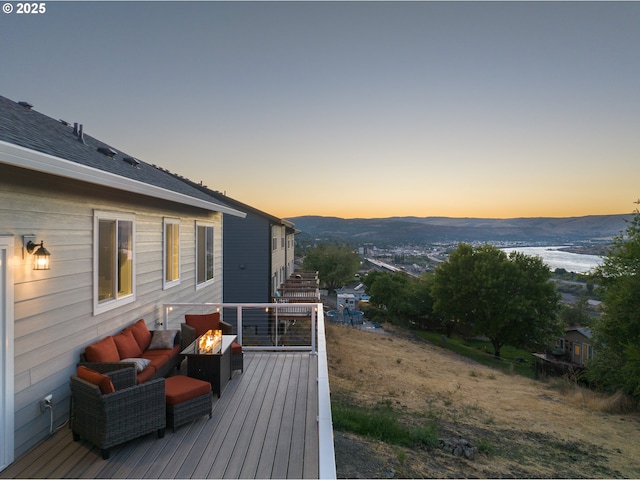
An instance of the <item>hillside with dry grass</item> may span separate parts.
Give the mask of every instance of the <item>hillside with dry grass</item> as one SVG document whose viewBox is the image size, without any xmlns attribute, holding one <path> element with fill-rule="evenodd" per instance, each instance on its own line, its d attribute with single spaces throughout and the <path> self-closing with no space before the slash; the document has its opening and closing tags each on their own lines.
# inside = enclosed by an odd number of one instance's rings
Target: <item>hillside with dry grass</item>
<svg viewBox="0 0 640 480">
<path fill-rule="evenodd" d="M 393 409 L 405 424 L 435 424 L 441 440 L 464 438 L 479 450 L 472 461 L 436 447 L 411 447 L 394 445 L 336 430 L 335 441 L 338 476 L 356 478 L 460 478 L 465 477 L 500 478 L 640 478 L 640 416 L 637 412 L 625 413 L 620 411 L 620 399 L 603 397 L 565 381 L 539 381 L 497 371 L 414 337 L 408 332 L 396 328 L 387 335 L 331 324 L 327 326 L 327 343 L 332 403 L 348 403 L 365 410 L 382 405 Z"/>
</svg>

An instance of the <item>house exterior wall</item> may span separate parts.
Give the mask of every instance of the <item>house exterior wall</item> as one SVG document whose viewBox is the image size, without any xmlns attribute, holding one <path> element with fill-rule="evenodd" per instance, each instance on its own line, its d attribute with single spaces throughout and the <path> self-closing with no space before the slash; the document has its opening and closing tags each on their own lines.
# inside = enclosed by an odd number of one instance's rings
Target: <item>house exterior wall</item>
<svg viewBox="0 0 640 480">
<path fill-rule="evenodd" d="M 272 234 L 271 269 L 271 274 L 272 282 L 270 295 L 273 296 L 275 292 L 287 277 L 286 232 L 285 226 L 279 225 L 272 225 Z"/>
<path fill-rule="evenodd" d="M 223 221 L 224 243 L 224 276 L 225 280 L 223 296 L 226 303 L 270 303 L 270 287 L 269 283 L 270 271 L 270 224 L 268 219 L 249 212 L 244 219 L 229 216 L 225 216 Z"/>
<path fill-rule="evenodd" d="M 594 352 L 591 346 L 590 339 L 578 331 L 577 330 L 565 331 L 564 340 L 565 351 L 569 359 L 574 363 L 582 365 L 589 359 L 593 357 Z"/>
<path fill-rule="evenodd" d="M 49 435 L 49 415 L 40 413 L 39 401 L 47 394 L 53 394 L 54 427 L 63 424 L 69 417 L 69 376 L 75 372 L 80 354 L 88 344 L 118 331 L 142 317 L 151 330 L 162 317 L 161 304 L 172 302 L 222 302 L 222 214 L 170 202 L 25 170 L 0 163 L 0 235 L 14 235 L 14 351 L 15 455 L 18 456 Z M 135 214 L 136 279 L 136 301 L 93 316 L 93 222 L 95 209 Z M 163 291 L 163 220 L 164 216 L 180 219 L 181 265 L 181 283 Z M 195 221 L 205 221 L 214 225 L 214 281 L 204 288 L 196 289 L 195 272 Z M 51 254 L 51 269 L 47 271 L 33 271 L 31 255 L 22 256 L 22 235 L 35 234 L 37 243 L 42 239 Z"/>
<path fill-rule="evenodd" d="M 286 236 L 286 279 L 295 271 L 295 233 L 293 232 L 287 231 Z"/>
</svg>

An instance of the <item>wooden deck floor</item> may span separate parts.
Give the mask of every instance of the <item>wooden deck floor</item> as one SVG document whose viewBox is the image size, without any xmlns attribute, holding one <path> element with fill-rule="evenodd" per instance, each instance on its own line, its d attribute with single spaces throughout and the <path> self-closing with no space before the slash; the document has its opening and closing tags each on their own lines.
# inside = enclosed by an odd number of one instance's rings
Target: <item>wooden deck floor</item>
<svg viewBox="0 0 640 480">
<path fill-rule="evenodd" d="M 73 442 L 70 429 L 66 426 L 17 460 L 0 474 L 0 478 L 319 478 L 317 407 L 317 357 L 306 353 L 246 353 L 244 373 L 236 372 L 220 398 L 214 397 L 213 415 L 211 419 L 203 417 L 178 428 L 174 434 L 169 428 L 161 440 L 153 433 L 113 448 L 109 460 L 103 460 L 98 449 L 83 441 Z"/>
</svg>

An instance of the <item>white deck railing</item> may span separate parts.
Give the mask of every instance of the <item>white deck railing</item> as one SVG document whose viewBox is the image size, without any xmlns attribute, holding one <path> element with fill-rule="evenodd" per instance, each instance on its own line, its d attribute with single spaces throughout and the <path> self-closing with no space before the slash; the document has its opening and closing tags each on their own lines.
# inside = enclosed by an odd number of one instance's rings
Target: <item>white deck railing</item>
<svg viewBox="0 0 640 480">
<path fill-rule="evenodd" d="M 235 317 L 239 343 L 243 345 L 243 350 L 268 351 L 302 350 L 318 357 L 318 405 L 319 479 L 335 479 L 337 475 L 336 471 L 328 369 L 323 307 L 322 303 L 295 303 L 296 309 L 306 308 L 308 312 L 308 323 L 304 321 L 297 309 L 295 320 L 291 320 L 291 315 L 287 310 L 291 305 L 275 303 L 265 304 L 194 303 L 172 303 L 163 305 L 163 329 L 180 329 L 180 324 L 184 322 L 184 313 L 209 313 L 217 311 L 224 315 L 224 320 L 228 321 L 229 312 L 235 312 Z M 272 339 L 273 345 L 249 345 L 242 342 L 251 337 L 243 334 L 246 326 L 244 322 L 250 313 L 261 312 L 253 321 L 267 321 L 268 338 Z M 291 330 L 285 328 L 281 329 L 281 322 L 292 322 L 307 335 L 298 333 L 297 338 L 309 338 L 309 343 L 297 345 L 285 345 Z"/>
<path fill-rule="evenodd" d="M 235 324 L 238 340 L 246 351 L 257 350 L 263 351 L 292 350 L 309 350 L 313 353 L 317 353 L 317 325 L 318 313 L 323 304 L 318 303 L 260 303 L 248 304 L 226 303 L 169 303 L 163 305 L 163 317 L 161 327 L 167 329 L 181 329 L 180 324 L 184 322 L 184 315 L 188 314 L 220 312 L 222 319 L 228 323 Z"/>
</svg>

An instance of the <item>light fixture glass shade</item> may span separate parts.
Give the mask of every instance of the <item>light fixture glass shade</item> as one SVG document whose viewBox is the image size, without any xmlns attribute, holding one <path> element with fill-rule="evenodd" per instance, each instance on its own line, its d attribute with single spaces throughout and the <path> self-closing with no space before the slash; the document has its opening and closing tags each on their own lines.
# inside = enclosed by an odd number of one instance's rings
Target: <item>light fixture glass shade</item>
<svg viewBox="0 0 640 480">
<path fill-rule="evenodd" d="M 42 240 L 39 245 L 29 241 L 27 245 L 27 249 L 29 253 L 33 253 L 34 257 L 34 270 L 50 270 L 50 253 L 44 246 Z"/>
</svg>

